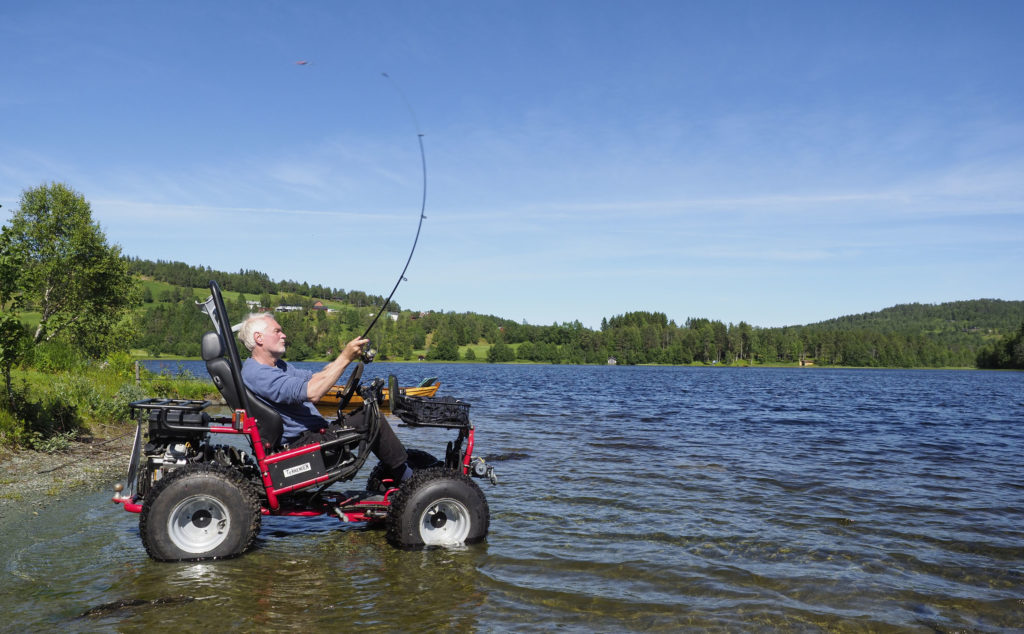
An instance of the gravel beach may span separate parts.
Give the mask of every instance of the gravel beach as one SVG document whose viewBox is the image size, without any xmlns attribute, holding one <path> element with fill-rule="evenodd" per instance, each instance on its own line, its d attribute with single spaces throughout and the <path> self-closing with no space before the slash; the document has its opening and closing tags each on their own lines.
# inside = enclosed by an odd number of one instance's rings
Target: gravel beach
<svg viewBox="0 0 1024 634">
<path fill-rule="evenodd" d="M 108 438 L 92 438 L 72 443 L 68 451 L 57 453 L 46 453 L 28 450 L 3 451 L 0 455 L 0 529 L 12 517 L 35 513 L 45 507 L 83 490 L 97 491 L 108 487 L 113 495 L 112 482 L 125 475 L 135 429 L 133 425 L 116 429 Z"/>
</svg>

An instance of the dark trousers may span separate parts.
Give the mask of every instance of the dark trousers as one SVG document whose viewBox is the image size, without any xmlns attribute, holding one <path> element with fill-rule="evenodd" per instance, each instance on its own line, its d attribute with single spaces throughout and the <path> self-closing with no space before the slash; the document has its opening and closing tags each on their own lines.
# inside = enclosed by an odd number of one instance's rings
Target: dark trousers
<svg viewBox="0 0 1024 634">
<path fill-rule="evenodd" d="M 408 458 L 405 448 L 394 432 L 387 420 L 381 415 L 379 434 L 369 447 L 380 461 L 391 470 L 395 471 L 404 466 Z M 365 408 L 361 408 L 350 414 L 344 415 L 342 419 L 329 425 L 324 429 L 306 431 L 288 445 L 293 448 L 326 440 L 335 437 L 333 433 L 346 429 L 354 429 L 361 433 L 366 433 L 370 425 L 365 414 Z"/>
</svg>

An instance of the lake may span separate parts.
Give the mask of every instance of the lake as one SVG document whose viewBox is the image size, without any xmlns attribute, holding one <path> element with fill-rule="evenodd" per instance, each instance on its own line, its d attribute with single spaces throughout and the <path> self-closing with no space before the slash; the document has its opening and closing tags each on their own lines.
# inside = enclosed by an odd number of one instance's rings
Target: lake
<svg viewBox="0 0 1024 634">
<path fill-rule="evenodd" d="M 21 630 L 105 631 L 326 629 L 382 631 L 635 631 L 716 630 L 1013 631 L 1024 627 L 1024 373 L 951 371 L 401 364 L 374 363 L 364 376 L 397 375 L 402 386 L 438 375 L 442 394 L 470 401 L 479 455 L 491 457 L 500 485 L 481 484 L 491 508 L 491 532 L 487 542 L 459 549 L 404 552 L 388 547 L 382 532 L 327 519 L 265 518 L 256 549 L 240 558 L 221 562 L 166 564 L 149 560 L 138 537 L 138 517 L 110 504 L 110 481 L 4 526 L 0 604 L 8 626 Z M 439 453 L 451 435 L 446 431 L 396 428 L 407 445 Z M 103 603 L 137 600 L 169 599 L 82 617 L 83 612 Z M 362 487 L 371 463 L 348 488 Z"/>
</svg>

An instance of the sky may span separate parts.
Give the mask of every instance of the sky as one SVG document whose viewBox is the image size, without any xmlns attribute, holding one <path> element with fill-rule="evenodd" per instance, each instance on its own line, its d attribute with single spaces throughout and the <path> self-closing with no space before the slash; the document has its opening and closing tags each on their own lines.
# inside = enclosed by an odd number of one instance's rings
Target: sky
<svg viewBox="0 0 1024 634">
<path fill-rule="evenodd" d="M 680 324 L 692 316 L 763 327 L 804 324 L 911 302 L 934 303 L 981 298 L 1024 300 L 1024 37 L 1024 2 L 898 2 L 515 1 L 94 2 L 42 0 L 0 4 L 0 217 L 5 223 L 26 189 L 57 181 L 83 194 L 109 241 L 136 258 L 179 261 L 225 271 L 258 270 L 271 276 L 387 296 L 410 254 L 426 190 L 423 231 L 395 300 L 404 308 L 483 313 L 539 325 L 576 321 L 597 329 L 602 319 L 632 311 L 659 311 Z"/>
</svg>

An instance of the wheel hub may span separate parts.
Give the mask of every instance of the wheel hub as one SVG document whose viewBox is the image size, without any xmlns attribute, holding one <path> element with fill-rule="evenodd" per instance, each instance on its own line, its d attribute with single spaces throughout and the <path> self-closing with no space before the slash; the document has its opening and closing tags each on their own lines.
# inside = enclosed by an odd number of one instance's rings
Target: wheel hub
<svg viewBox="0 0 1024 634">
<path fill-rule="evenodd" d="M 431 525 L 435 528 L 442 528 L 447 522 L 447 517 L 443 510 L 438 509 L 430 516 L 430 521 Z"/>
<path fill-rule="evenodd" d="M 205 528 L 212 522 L 212 516 L 210 512 L 204 508 L 195 512 L 192 517 L 192 523 L 198 528 Z"/>
<path fill-rule="evenodd" d="M 464 503 L 454 498 L 447 497 L 435 501 L 424 509 L 420 516 L 419 523 L 419 535 L 424 545 L 437 545 L 441 546 L 463 544 L 468 535 L 472 524 L 469 510 Z"/>
<path fill-rule="evenodd" d="M 186 553 L 203 554 L 209 552 L 221 544 L 227 538 L 231 523 L 230 512 L 223 501 L 213 496 L 198 493 L 179 502 L 169 513 L 167 524 L 167 533 L 172 543 L 178 548 Z"/>
</svg>

